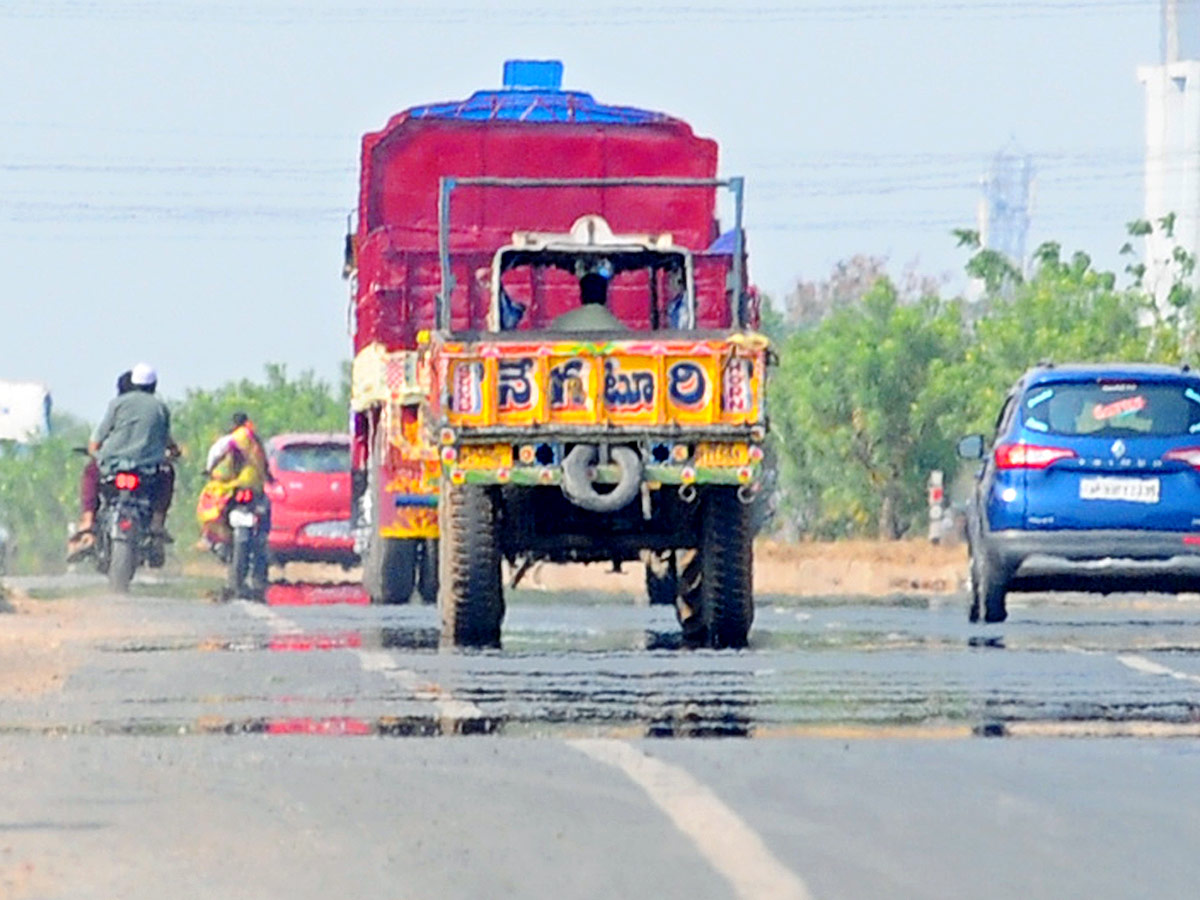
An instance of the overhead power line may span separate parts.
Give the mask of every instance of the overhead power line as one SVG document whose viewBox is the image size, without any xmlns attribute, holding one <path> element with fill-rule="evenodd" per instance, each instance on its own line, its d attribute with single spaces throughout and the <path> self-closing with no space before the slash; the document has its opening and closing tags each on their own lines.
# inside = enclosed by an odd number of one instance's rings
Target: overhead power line
<svg viewBox="0 0 1200 900">
<path fill-rule="evenodd" d="M 711 23 L 747 25 L 813 21 L 837 22 L 930 17 L 989 18 L 1116 14 L 1145 11 L 1148 0 L 930 0 L 926 2 L 814 2 L 798 4 L 746 5 L 727 3 L 652 5 L 568 5 L 522 4 L 518 2 L 458 4 L 360 2 L 346 6 L 291 0 L 275 3 L 216 0 L 181 2 L 174 0 L 11 0 L 0 7 L 0 17 L 12 19 L 52 19 L 154 22 L 194 22 L 297 25 L 313 23 L 350 25 L 394 23 L 417 25 L 509 24 L 515 27 L 537 25 L 577 26 Z"/>
</svg>

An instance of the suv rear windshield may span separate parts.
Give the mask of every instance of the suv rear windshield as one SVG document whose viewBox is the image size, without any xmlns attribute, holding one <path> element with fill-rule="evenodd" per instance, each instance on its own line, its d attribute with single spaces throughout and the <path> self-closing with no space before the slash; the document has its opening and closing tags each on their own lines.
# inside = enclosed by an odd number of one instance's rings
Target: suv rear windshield
<svg viewBox="0 0 1200 900">
<path fill-rule="evenodd" d="M 1108 382 L 1040 384 L 1027 390 L 1022 402 L 1023 424 L 1031 430 L 1050 434 L 1083 436 L 1148 435 L 1162 436 L 1195 434 L 1200 431 L 1200 392 L 1188 383 L 1117 381 Z"/>
<path fill-rule="evenodd" d="M 349 448 L 343 444 L 312 444 L 306 445 L 296 444 L 287 446 L 279 450 L 275 459 L 276 468 L 283 471 L 303 473 L 337 473 L 350 471 L 350 457 Z"/>
</svg>

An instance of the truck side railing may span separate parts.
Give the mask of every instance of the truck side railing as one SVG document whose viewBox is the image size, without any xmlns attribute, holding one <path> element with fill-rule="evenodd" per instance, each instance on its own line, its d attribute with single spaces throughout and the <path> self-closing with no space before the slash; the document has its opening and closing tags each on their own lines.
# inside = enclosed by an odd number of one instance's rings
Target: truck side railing
<svg viewBox="0 0 1200 900">
<path fill-rule="evenodd" d="M 744 179 L 739 176 L 721 179 L 674 177 L 561 178 L 503 177 L 464 177 L 444 176 L 439 179 L 438 245 L 442 289 L 438 296 L 437 319 L 440 331 L 451 331 L 451 297 L 456 284 L 450 264 L 450 231 L 451 197 L 457 187 L 537 188 L 554 187 L 670 187 L 727 188 L 733 196 L 735 208 L 733 267 L 733 305 L 731 321 L 735 329 L 742 329 L 746 295 L 744 260 L 743 206 L 744 196 Z"/>
</svg>

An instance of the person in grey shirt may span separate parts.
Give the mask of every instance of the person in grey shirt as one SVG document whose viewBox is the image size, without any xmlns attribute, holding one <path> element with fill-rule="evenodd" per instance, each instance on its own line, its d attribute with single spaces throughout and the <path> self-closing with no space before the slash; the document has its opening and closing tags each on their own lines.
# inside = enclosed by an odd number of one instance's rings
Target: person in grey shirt
<svg viewBox="0 0 1200 900">
<path fill-rule="evenodd" d="M 549 326 L 551 330 L 562 331 L 588 331 L 627 330 L 627 326 L 616 317 L 606 306 L 607 299 L 608 279 L 596 272 L 589 272 L 580 279 L 580 296 L 581 306 L 561 314 L 554 318 Z"/>
<path fill-rule="evenodd" d="M 150 530 L 162 533 L 166 514 L 172 498 L 174 485 L 173 470 L 167 461 L 180 453 L 170 431 L 170 413 L 165 403 L 155 396 L 157 377 L 155 370 L 145 363 L 140 363 L 131 370 L 130 379 L 132 390 L 113 399 L 91 437 L 88 450 L 96 459 L 101 475 L 106 478 L 122 470 L 135 470 L 147 473 L 150 478 L 154 509 Z"/>
</svg>

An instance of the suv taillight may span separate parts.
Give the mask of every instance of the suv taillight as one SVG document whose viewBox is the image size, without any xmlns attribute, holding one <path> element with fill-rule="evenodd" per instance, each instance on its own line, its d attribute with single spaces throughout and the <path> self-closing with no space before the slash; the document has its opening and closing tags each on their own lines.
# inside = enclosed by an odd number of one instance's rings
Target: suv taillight
<svg viewBox="0 0 1200 900">
<path fill-rule="evenodd" d="M 1061 459 L 1075 458 L 1078 454 L 1069 449 L 1018 443 L 1016 444 L 999 444 L 994 451 L 994 456 L 997 467 L 1001 469 L 1015 469 L 1019 468 L 1042 469 Z"/>
<path fill-rule="evenodd" d="M 1162 456 L 1164 460 L 1182 461 L 1195 468 L 1200 469 L 1200 447 L 1187 447 L 1185 448 L 1179 448 L 1169 451 Z"/>
</svg>

